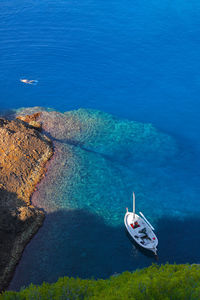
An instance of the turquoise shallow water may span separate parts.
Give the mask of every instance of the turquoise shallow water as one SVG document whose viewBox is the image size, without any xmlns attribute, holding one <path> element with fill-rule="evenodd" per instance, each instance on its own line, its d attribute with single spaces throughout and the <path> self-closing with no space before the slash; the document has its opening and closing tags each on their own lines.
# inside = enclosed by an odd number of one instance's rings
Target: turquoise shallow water
<svg viewBox="0 0 200 300">
<path fill-rule="evenodd" d="M 137 248 L 129 238 L 124 228 L 123 219 L 126 207 L 132 208 L 132 201 L 131 196 L 133 189 L 136 194 L 136 208 L 138 212 L 142 211 L 155 226 L 159 241 L 159 263 L 172 262 L 198 262 L 200 258 L 198 251 L 199 238 L 197 234 L 199 221 L 198 195 L 199 191 L 198 182 L 187 172 L 190 165 L 191 158 L 174 138 L 156 129 L 152 125 L 120 119 L 100 111 L 80 109 L 62 114 L 58 112 L 49 112 L 43 111 L 41 119 L 45 130 L 53 140 L 55 145 L 55 155 L 49 164 L 46 178 L 39 185 L 32 199 L 34 205 L 45 209 L 47 216 L 44 225 L 26 248 L 10 286 L 11 289 L 17 289 L 32 282 L 37 283 L 44 281 L 54 282 L 57 277 L 67 275 L 84 277 L 105 278 L 113 274 L 146 266 L 156 261 L 154 257 L 149 253 Z M 188 234 L 193 227 L 191 220 L 195 223 L 194 235 Z M 189 243 L 193 243 L 189 252 L 187 247 Z M 26 114 L 34 110 L 25 110 Z M 185 180 L 189 183 L 185 187 Z"/>
<path fill-rule="evenodd" d="M 50 107 L 63 112 L 83 108 L 99 110 L 103 112 L 79 111 L 68 112 L 64 117 L 55 112 L 45 129 L 62 128 L 61 132 L 55 131 L 54 141 L 57 152 L 48 168 L 49 172 L 34 195 L 33 200 L 38 206 L 44 207 L 47 213 L 47 218 L 43 227 L 26 249 L 11 286 L 15 289 L 32 281 L 38 283 L 44 280 L 54 281 L 62 275 L 105 277 L 113 273 L 149 265 L 153 260 L 135 249 L 125 234 L 123 223 L 124 208 L 131 205 L 131 193 L 134 188 L 137 198 L 137 209 L 143 211 L 153 223 L 159 236 L 159 262 L 199 262 L 199 197 L 200 161 L 199 157 L 200 113 L 200 58 L 200 1 L 172 0 L 103 1 L 89 0 L 82 1 L 20 0 L 2 0 L 0 12 L 0 113 L 4 110 L 11 114 L 14 108 L 36 106 Z M 34 86 L 21 83 L 19 78 L 38 79 L 38 84 Z M 75 131 L 60 124 L 67 122 L 68 126 L 70 117 L 74 120 Z M 133 134 L 137 142 L 133 143 Z M 132 121 L 143 122 L 139 124 Z"/>
</svg>

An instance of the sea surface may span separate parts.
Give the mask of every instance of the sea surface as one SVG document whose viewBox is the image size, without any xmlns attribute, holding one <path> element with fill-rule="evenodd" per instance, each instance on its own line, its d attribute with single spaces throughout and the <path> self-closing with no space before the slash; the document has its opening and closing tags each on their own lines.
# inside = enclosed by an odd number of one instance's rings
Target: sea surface
<svg viewBox="0 0 200 300">
<path fill-rule="evenodd" d="M 147 266 L 156 261 L 154 257 L 138 249 L 128 237 L 124 228 L 123 219 L 126 205 L 131 209 L 131 194 L 134 189 L 136 193 L 136 209 L 142 211 L 154 225 L 159 239 L 159 256 L 158 263 L 200 263 L 199 247 L 200 243 L 200 205 L 199 201 L 200 187 L 200 138 L 200 2 L 196 0 L 187 1 L 173 0 L 100 1 L 94 0 L 77 1 L 57 0 L 30 1 L 18 0 L 2 0 L 0 4 L 0 113 L 9 115 L 16 109 L 39 106 L 60 112 L 55 117 L 77 119 L 81 120 L 82 136 L 73 132 L 69 138 L 76 139 L 77 144 L 61 143 L 62 134 L 57 142 L 58 149 L 62 149 L 61 161 L 65 161 L 70 153 L 72 159 L 66 166 L 62 164 L 63 173 L 48 183 L 49 169 L 47 173 L 47 180 L 38 187 L 40 196 L 45 194 L 44 200 L 33 199 L 38 206 L 45 207 L 47 217 L 44 225 L 26 248 L 10 286 L 11 289 L 18 289 L 33 282 L 39 284 L 44 281 L 54 282 L 60 276 L 79 276 L 83 278 L 105 278 L 114 274 Z M 36 85 L 26 84 L 19 80 L 24 78 L 38 81 Z M 68 112 L 62 117 L 62 112 Z"/>
</svg>

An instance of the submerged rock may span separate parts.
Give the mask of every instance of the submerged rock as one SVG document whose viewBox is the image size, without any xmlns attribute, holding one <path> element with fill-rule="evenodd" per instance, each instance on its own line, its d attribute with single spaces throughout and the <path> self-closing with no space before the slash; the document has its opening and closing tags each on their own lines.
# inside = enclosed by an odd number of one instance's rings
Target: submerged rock
<svg viewBox="0 0 200 300">
<path fill-rule="evenodd" d="M 37 231 L 42 224 L 44 219 L 44 213 L 30 204 L 30 197 L 35 189 L 36 184 L 40 181 L 45 171 L 45 165 L 53 153 L 52 145 L 50 139 L 36 129 L 38 124 L 35 125 L 37 115 L 24 118 L 24 121 L 20 120 L 9 121 L 4 119 L 0 119 L 0 291 L 6 288 L 11 278 L 16 265 L 20 258 L 23 250 L 25 246 L 31 238 Z M 28 121 L 30 125 L 26 123 Z"/>
<path fill-rule="evenodd" d="M 166 181 L 170 179 L 165 172 L 168 168 L 168 161 L 177 156 L 178 150 L 176 141 L 170 136 L 158 130 L 151 124 L 137 122 L 118 118 L 110 114 L 100 111 L 88 109 L 80 109 L 63 113 L 36 107 L 21 110 L 16 113 L 25 118 L 27 114 L 36 114 L 40 111 L 37 121 L 41 123 L 44 131 L 51 138 L 54 143 L 55 155 L 48 165 L 48 174 L 38 187 L 38 191 L 34 193 L 32 201 L 38 207 L 44 208 L 48 213 L 62 209 L 76 209 L 83 208 L 103 217 L 106 223 L 114 225 L 119 225 L 121 221 L 121 208 L 127 206 L 127 202 L 133 190 L 140 194 L 140 206 L 145 207 L 152 212 L 151 208 L 152 204 L 146 195 L 148 190 L 148 197 L 159 207 L 161 197 L 158 192 L 163 190 L 166 186 Z M 152 191 L 152 185 L 157 189 L 155 194 L 149 195 L 149 191 Z M 115 212 L 115 217 L 113 217 L 113 209 Z M 161 180 L 162 174 L 164 175 L 162 182 Z"/>
</svg>

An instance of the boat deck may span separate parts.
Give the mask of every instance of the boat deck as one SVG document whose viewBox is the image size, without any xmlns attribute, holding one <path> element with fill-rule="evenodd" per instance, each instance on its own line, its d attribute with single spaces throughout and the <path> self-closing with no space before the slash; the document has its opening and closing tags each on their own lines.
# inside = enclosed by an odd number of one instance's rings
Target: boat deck
<svg viewBox="0 0 200 300">
<path fill-rule="evenodd" d="M 125 224 L 127 229 L 130 234 L 138 244 L 145 248 L 152 250 L 152 249 L 156 249 L 158 242 L 157 238 L 154 233 L 144 220 L 139 216 L 136 213 L 134 217 L 133 218 L 133 213 L 128 212 L 125 216 Z"/>
</svg>

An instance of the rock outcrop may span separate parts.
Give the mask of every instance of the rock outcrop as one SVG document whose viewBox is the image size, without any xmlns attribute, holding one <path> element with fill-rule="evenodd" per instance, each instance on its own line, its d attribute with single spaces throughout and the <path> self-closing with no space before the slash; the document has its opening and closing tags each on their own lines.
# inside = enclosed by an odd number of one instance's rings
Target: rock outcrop
<svg viewBox="0 0 200 300">
<path fill-rule="evenodd" d="M 15 267 L 21 256 L 25 246 L 43 223 L 44 217 L 44 212 L 31 205 L 30 198 L 35 189 L 36 184 L 40 181 L 45 172 L 45 163 L 49 160 L 53 153 L 53 148 L 50 139 L 41 133 L 41 124 L 36 121 L 38 114 L 32 116 L 28 116 L 9 121 L 4 119 L 0 119 L 0 291 L 4 290 L 8 285 L 14 271 Z"/>
</svg>

